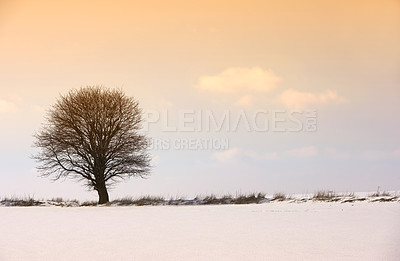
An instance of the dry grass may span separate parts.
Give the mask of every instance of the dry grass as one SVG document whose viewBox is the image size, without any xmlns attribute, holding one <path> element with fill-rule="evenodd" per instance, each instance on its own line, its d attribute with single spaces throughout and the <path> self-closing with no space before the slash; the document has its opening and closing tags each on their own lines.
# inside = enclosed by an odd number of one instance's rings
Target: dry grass
<svg viewBox="0 0 400 261">
<path fill-rule="evenodd" d="M 271 200 L 274 201 L 283 201 L 287 200 L 287 196 L 283 193 L 275 193 L 272 198 Z"/>
<path fill-rule="evenodd" d="M 193 204 L 202 205 L 214 205 L 225 204 L 229 204 L 232 202 L 233 198 L 231 195 L 225 195 L 219 198 L 213 194 L 204 197 L 198 196 L 197 195 L 193 201 Z"/>
<path fill-rule="evenodd" d="M 240 194 L 235 197 L 231 195 L 227 194 L 220 197 L 213 194 L 205 196 L 198 195 L 192 200 L 187 200 L 183 201 L 179 199 L 170 200 L 167 204 L 170 205 L 210 205 L 233 204 L 254 204 L 252 203 L 259 204 L 265 200 L 265 193 L 252 193 L 246 195 Z"/>
<path fill-rule="evenodd" d="M 257 193 L 250 193 L 252 194 L 244 195 L 240 195 L 233 199 L 233 204 L 258 204 L 265 200 L 265 195 L 264 193 L 260 193 L 256 194 Z"/>
<path fill-rule="evenodd" d="M 134 200 L 134 205 L 138 206 L 153 205 L 159 205 L 163 203 L 165 203 L 165 199 L 163 197 L 159 196 L 145 196 L 140 198 L 135 201 Z"/>
<path fill-rule="evenodd" d="M 370 195 L 370 197 L 389 197 L 394 196 L 390 193 L 385 191 L 381 192 L 378 191 Z"/>
<path fill-rule="evenodd" d="M 96 201 L 85 201 L 81 203 L 80 206 L 84 207 L 89 206 L 97 206 L 98 204 L 98 202 Z"/>
<path fill-rule="evenodd" d="M 161 205 L 165 203 L 165 199 L 163 197 L 159 196 L 151 196 L 147 195 L 136 199 L 131 197 L 127 197 L 120 199 L 115 200 L 110 203 L 111 205 L 124 206 L 129 206 L 133 205 L 137 206 L 156 205 Z"/>
<path fill-rule="evenodd" d="M 58 198 L 53 198 L 49 201 L 52 201 L 58 203 L 63 203 L 65 200 L 61 197 L 56 197 Z"/>
<path fill-rule="evenodd" d="M 370 201 L 377 202 L 389 202 L 394 201 L 399 199 L 399 196 L 394 193 L 386 192 L 387 191 L 380 192 L 378 191 L 368 196 L 373 199 Z"/>
<path fill-rule="evenodd" d="M 234 204 L 257 204 L 269 202 L 277 202 L 288 201 L 292 203 L 299 203 L 306 202 L 310 200 L 314 201 L 329 202 L 352 203 L 357 201 L 386 202 L 396 201 L 400 200 L 399 196 L 394 193 L 378 191 L 365 197 L 358 197 L 351 193 L 337 194 L 331 191 L 317 191 L 312 197 L 306 196 L 295 198 L 280 192 L 274 194 L 271 198 L 267 198 L 265 193 L 238 194 L 234 196 L 227 194 L 219 197 L 214 194 L 202 196 L 197 196 L 193 199 L 186 199 L 183 197 L 178 197 L 167 199 L 161 196 L 152 196 L 148 195 L 137 198 L 130 197 L 126 197 L 114 200 L 110 202 L 101 206 L 145 206 L 168 205 L 211 205 Z M 64 207 L 77 207 L 98 206 L 98 201 L 85 201 L 81 203 L 76 200 L 66 200 L 60 197 L 54 198 L 50 200 L 36 200 L 31 196 L 17 197 L 7 197 L 0 200 L 0 206 L 35 206 L 50 205 Z"/>
<path fill-rule="evenodd" d="M 318 191 L 313 195 L 312 199 L 318 201 L 337 201 L 339 199 L 338 194 L 337 196 L 334 192 L 328 191 Z"/>
<path fill-rule="evenodd" d="M 42 205 L 42 202 L 38 201 L 33 198 L 33 196 L 27 195 L 29 196 L 19 197 L 3 198 L 0 202 L 2 205 L 9 206 L 20 206 L 24 207 L 33 206 L 38 206 Z"/>
</svg>

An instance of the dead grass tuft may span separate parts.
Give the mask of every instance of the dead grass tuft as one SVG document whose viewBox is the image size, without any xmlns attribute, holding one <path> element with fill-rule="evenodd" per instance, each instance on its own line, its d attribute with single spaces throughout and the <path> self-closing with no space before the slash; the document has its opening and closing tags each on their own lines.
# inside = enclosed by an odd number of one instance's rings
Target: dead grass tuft
<svg viewBox="0 0 400 261">
<path fill-rule="evenodd" d="M 312 199 L 318 201 L 337 201 L 339 198 L 334 192 L 330 191 L 319 191 L 313 195 Z"/>
<path fill-rule="evenodd" d="M 287 198 L 285 194 L 283 193 L 275 193 L 272 198 L 271 200 L 274 201 L 285 201 Z"/>
</svg>

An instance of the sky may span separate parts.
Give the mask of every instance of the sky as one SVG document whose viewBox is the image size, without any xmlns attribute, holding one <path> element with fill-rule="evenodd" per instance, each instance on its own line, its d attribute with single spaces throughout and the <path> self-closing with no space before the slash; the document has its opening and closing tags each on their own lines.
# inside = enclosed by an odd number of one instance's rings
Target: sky
<svg viewBox="0 0 400 261">
<path fill-rule="evenodd" d="M 154 141 L 149 153 L 153 156 L 151 177 L 145 179 L 131 179 L 110 189 L 111 199 L 126 196 L 154 195 L 189 197 L 199 194 L 231 194 L 257 192 L 312 193 L 319 190 L 331 190 L 342 192 L 387 190 L 400 190 L 400 101 L 400 2 L 396 0 L 356 0 L 314 1 L 308 0 L 168 1 L 90 1 L 0 0 L 0 176 L 0 196 L 34 196 L 38 198 L 64 197 L 82 199 L 96 199 L 96 193 L 71 180 L 53 181 L 38 177 L 37 164 L 30 156 L 38 151 L 32 147 L 33 135 L 45 121 L 46 112 L 59 96 L 71 90 L 90 85 L 101 85 L 110 88 L 120 88 L 128 95 L 137 98 L 144 112 L 143 132 Z"/>
</svg>

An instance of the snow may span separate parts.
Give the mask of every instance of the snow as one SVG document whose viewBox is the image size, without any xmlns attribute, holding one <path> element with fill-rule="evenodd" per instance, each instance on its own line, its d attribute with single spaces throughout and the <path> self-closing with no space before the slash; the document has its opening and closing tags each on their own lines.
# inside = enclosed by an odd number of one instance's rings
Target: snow
<svg viewBox="0 0 400 261">
<path fill-rule="evenodd" d="M 138 261 L 185 260 L 183 261 L 231 260 L 400 260 L 400 249 L 397 245 L 400 241 L 400 202 L 363 202 L 347 203 L 310 201 L 305 203 L 276 202 L 260 204 L 240 205 L 186 206 L 104 207 L 0 207 L 0 261 L 28 260 L 32 261 L 55 260 L 116 261 L 121 260 Z"/>
</svg>

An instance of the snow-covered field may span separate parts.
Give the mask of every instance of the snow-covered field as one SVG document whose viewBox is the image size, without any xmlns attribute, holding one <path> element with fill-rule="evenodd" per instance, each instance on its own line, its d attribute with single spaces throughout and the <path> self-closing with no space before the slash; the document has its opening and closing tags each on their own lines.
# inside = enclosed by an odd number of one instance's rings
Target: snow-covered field
<svg viewBox="0 0 400 261">
<path fill-rule="evenodd" d="M 198 261 L 215 260 L 348 260 L 400 260 L 400 202 L 365 202 L 345 203 L 311 202 L 303 203 L 275 202 L 270 203 L 245 205 L 185 206 L 105 207 L 62 208 L 58 207 L 0 207 L 0 261 L 47 261 L 68 260 L 91 261 L 113 261 L 124 260 L 134 261 L 147 260 L 162 261 L 167 260 Z"/>
</svg>

